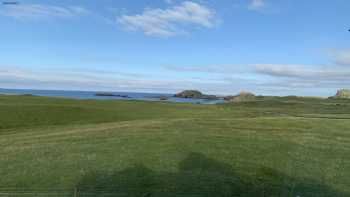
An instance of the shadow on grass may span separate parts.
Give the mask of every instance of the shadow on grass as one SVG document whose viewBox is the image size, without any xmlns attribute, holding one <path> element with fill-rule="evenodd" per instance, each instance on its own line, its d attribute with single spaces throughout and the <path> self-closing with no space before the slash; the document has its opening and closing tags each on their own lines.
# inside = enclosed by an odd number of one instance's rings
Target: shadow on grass
<svg viewBox="0 0 350 197">
<path fill-rule="evenodd" d="M 133 196 L 148 197 L 157 196 L 161 197 L 168 196 L 178 196 L 226 197 L 238 196 L 243 197 L 288 196 L 299 197 L 308 196 L 326 197 L 347 196 L 344 193 L 338 192 L 327 186 L 316 182 L 312 180 L 301 180 L 290 177 L 269 168 L 263 168 L 259 169 L 254 177 L 251 177 L 236 173 L 230 165 L 208 158 L 201 154 L 197 153 L 190 153 L 187 158 L 180 163 L 178 173 L 161 173 L 153 171 L 142 165 L 138 165 L 113 174 L 101 172 L 92 172 L 81 179 L 77 186 L 79 192 L 79 196 Z"/>
</svg>

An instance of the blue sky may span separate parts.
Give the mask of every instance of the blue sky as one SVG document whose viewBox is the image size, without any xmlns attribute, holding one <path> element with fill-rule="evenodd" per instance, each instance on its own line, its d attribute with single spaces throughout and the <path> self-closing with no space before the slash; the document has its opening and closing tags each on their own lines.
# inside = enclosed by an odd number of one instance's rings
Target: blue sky
<svg viewBox="0 0 350 197">
<path fill-rule="evenodd" d="M 337 89 L 350 88 L 350 14 L 350 1 L 344 0 L 321 1 L 317 0 L 190 0 L 140 0 L 136 1 L 118 0 L 20 0 L 18 5 L 0 5 L 0 88 L 23 88 L 46 89 L 121 91 L 154 92 L 172 93 L 185 89 L 198 89 L 206 93 L 219 94 L 234 94 L 243 90 L 265 95 L 291 95 L 326 96 L 334 94 Z"/>
</svg>

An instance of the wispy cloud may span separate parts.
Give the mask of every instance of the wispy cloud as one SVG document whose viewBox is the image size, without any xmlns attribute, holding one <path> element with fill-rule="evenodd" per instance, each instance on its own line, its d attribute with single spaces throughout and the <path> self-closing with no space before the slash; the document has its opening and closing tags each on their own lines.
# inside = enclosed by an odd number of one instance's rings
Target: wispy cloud
<svg viewBox="0 0 350 197">
<path fill-rule="evenodd" d="M 180 72 L 199 73 L 221 74 L 228 75 L 232 75 L 232 74 L 240 72 L 241 75 L 240 69 L 241 71 L 240 66 L 234 65 L 216 65 L 196 66 L 181 66 L 171 65 L 167 65 L 162 67 L 170 71 Z"/>
<path fill-rule="evenodd" d="M 332 66 L 312 65 L 296 65 L 274 64 L 254 64 L 250 65 L 220 65 L 198 66 L 164 66 L 164 68 L 171 71 L 187 73 L 193 73 L 216 74 L 231 76 L 237 74 L 241 76 L 244 74 L 250 74 L 248 75 L 256 74 L 268 76 L 276 78 L 288 78 L 303 79 L 307 80 L 311 79 L 324 80 L 349 80 L 350 72 L 350 68 L 343 67 L 336 65 Z"/>
<path fill-rule="evenodd" d="M 53 18 L 66 18 L 78 16 L 86 15 L 90 13 L 90 11 L 83 7 L 77 6 L 58 6 L 39 4 L 17 4 L 19 5 L 15 5 L 3 6 L 0 10 L 0 16 L 4 16 L 13 18 L 21 20 L 35 20 Z"/>
<path fill-rule="evenodd" d="M 154 78 L 154 77 L 138 73 L 114 72 L 115 71 L 105 72 L 106 71 L 100 72 L 86 70 L 84 71 L 70 71 L 48 70 L 41 69 L 41 70 L 26 69 L 21 67 L 9 67 L 1 66 L 0 73 L 0 87 L 13 88 L 29 88 L 44 89 L 89 90 L 123 91 L 157 92 L 166 92 L 173 93 L 185 89 L 200 89 L 204 91 L 214 92 L 223 87 L 224 82 L 219 80 L 215 80 L 195 78 L 173 78 L 173 79 L 161 77 Z"/>
<path fill-rule="evenodd" d="M 315 96 L 320 95 L 328 96 L 333 94 L 338 88 L 345 88 L 350 86 L 350 81 L 347 79 L 350 74 L 350 69 L 334 70 L 327 68 L 320 69 L 314 68 L 314 69 L 304 65 L 288 65 L 260 64 L 258 65 L 245 65 L 253 69 L 249 72 L 238 72 L 235 67 L 225 66 L 208 66 L 208 68 L 196 69 L 192 68 L 186 69 L 176 69 L 170 68 L 175 72 L 184 72 L 184 75 L 176 77 L 162 76 L 150 76 L 143 73 L 133 73 L 110 71 L 82 70 L 68 71 L 61 70 L 29 69 L 25 69 L 21 67 L 9 67 L 1 66 L 0 73 L 0 87 L 11 88 L 61 89 L 75 90 L 128 91 L 151 92 L 164 92 L 173 93 L 185 89 L 198 89 L 204 92 L 215 94 L 234 94 L 242 90 L 247 90 L 252 91 L 258 94 L 281 95 L 311 95 Z M 203 75 L 193 75 L 190 73 L 199 73 Z M 185 75 L 188 71 L 189 75 Z"/>
<path fill-rule="evenodd" d="M 270 92 L 273 94 L 280 94 L 280 95 L 301 93 L 299 95 L 316 95 L 327 90 L 323 95 L 340 88 L 345 88 L 350 86 L 350 82 L 349 78 L 350 74 L 350 68 L 338 65 L 330 65 L 326 66 L 320 65 L 296 65 L 274 64 L 253 64 L 249 65 L 230 65 L 224 66 L 220 65 L 198 66 L 165 66 L 164 68 L 174 72 L 179 72 L 188 75 L 214 76 L 225 81 L 235 87 L 239 81 L 240 89 L 263 90 L 263 92 Z M 229 90 L 231 89 L 221 84 L 220 87 Z"/>
<path fill-rule="evenodd" d="M 297 65 L 284 65 L 264 64 L 259 65 L 255 65 L 256 72 L 262 75 L 272 77 L 266 81 L 265 85 L 276 88 L 284 88 L 292 90 L 296 92 L 302 93 L 302 89 L 305 92 L 304 95 L 319 95 L 323 92 L 325 93 L 322 95 L 330 95 L 338 89 L 350 87 L 350 82 L 349 78 L 350 74 L 350 69 L 344 67 L 338 66 L 327 67 L 314 65 L 315 66 Z M 311 94 L 310 92 L 315 92 Z"/>
<path fill-rule="evenodd" d="M 326 68 L 322 66 L 311 66 L 313 67 L 302 65 L 285 65 L 265 64 L 259 64 L 255 66 L 256 70 L 258 73 L 267 75 L 275 77 L 280 77 L 297 78 L 307 80 L 312 80 L 316 79 L 321 81 L 322 80 L 334 80 L 332 81 L 341 80 L 349 80 L 350 73 L 350 69 L 347 69 L 339 67 Z"/>
<path fill-rule="evenodd" d="M 350 49 L 333 49 L 329 50 L 329 52 L 332 57 L 335 64 L 343 66 L 350 66 Z"/>
<path fill-rule="evenodd" d="M 154 36 L 166 36 L 164 37 L 174 36 L 179 34 L 186 33 L 183 27 L 187 25 L 194 25 L 202 27 L 209 28 L 214 26 L 214 11 L 203 5 L 198 4 L 190 1 L 186 1 L 178 5 L 165 9 L 145 9 L 142 14 L 130 15 L 123 15 L 117 18 L 118 23 L 124 26 L 126 29 L 134 31 L 142 31 L 144 34 Z"/>
<path fill-rule="evenodd" d="M 250 4 L 248 5 L 248 9 L 253 10 L 259 10 L 263 8 L 264 6 L 265 8 L 265 4 L 264 0 L 251 0 Z"/>
</svg>

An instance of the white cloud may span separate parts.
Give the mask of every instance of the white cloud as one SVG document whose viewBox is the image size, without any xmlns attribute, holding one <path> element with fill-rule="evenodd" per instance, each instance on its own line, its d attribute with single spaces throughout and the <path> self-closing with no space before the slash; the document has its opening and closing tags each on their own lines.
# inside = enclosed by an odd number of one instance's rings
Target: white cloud
<svg viewBox="0 0 350 197">
<path fill-rule="evenodd" d="M 152 76 L 135 73 L 112 72 L 80 71 L 65 71 L 40 69 L 27 69 L 19 67 L 10 67 L 0 66 L 0 87 L 5 88 L 23 88 L 46 89 L 84 90 L 95 90 L 118 91 L 158 92 L 164 92 L 173 93 L 185 89 L 200 89 L 204 91 L 217 91 L 224 84 L 226 83 L 219 80 L 213 80 L 193 78 L 178 78 L 172 79 L 161 77 L 154 78 Z"/>
<path fill-rule="evenodd" d="M 241 67 L 236 65 L 216 65 L 196 66 L 181 66 L 167 65 L 162 67 L 164 68 L 171 71 L 179 72 L 198 73 L 220 74 L 227 75 L 232 75 L 237 73 L 238 74 L 242 74 Z"/>
<path fill-rule="evenodd" d="M 60 6 L 47 5 L 37 4 L 17 4 L 19 5 L 3 6 L 0 10 L 0 15 L 17 19 L 22 20 L 32 20 L 45 19 L 53 17 L 58 18 L 63 18 L 86 15 L 90 13 L 89 10 L 79 6 L 64 6 L 66 7 Z"/>
<path fill-rule="evenodd" d="M 152 76 L 142 73 L 133 73 L 121 72 L 113 70 L 109 71 L 105 70 L 100 71 L 94 70 L 78 70 L 72 71 L 45 69 L 25 69 L 24 67 L 6 66 L 0 66 L 0 87 L 5 88 L 23 88 L 46 89 L 85 90 L 117 91 L 158 92 L 172 93 L 186 89 L 197 89 L 210 94 L 235 94 L 241 90 L 252 91 L 257 94 L 280 95 L 309 95 L 315 96 L 319 95 L 328 96 L 332 95 L 337 89 L 350 87 L 350 80 L 347 79 L 350 74 L 350 69 L 346 70 L 346 66 L 341 70 L 333 70 L 329 68 L 323 68 L 311 67 L 303 65 L 288 65 L 260 64 L 258 65 L 246 65 L 256 70 L 246 73 L 237 71 L 234 67 L 228 66 L 226 67 L 214 66 L 203 67 L 202 69 L 192 68 L 170 68 L 177 72 L 202 73 L 204 75 L 178 75 L 173 78 L 170 72 L 165 76 L 156 75 Z"/>
<path fill-rule="evenodd" d="M 251 2 L 248 7 L 248 9 L 253 10 L 258 10 L 262 9 L 265 5 L 265 4 L 264 0 L 251 0 Z"/>
<path fill-rule="evenodd" d="M 118 17 L 117 21 L 127 29 L 135 31 L 142 31 L 145 35 L 160 36 L 166 36 L 164 37 L 174 36 L 186 32 L 183 28 L 184 25 L 194 25 L 209 28 L 214 25 L 214 12 L 210 9 L 202 5 L 189 1 L 185 1 L 179 5 L 171 7 L 167 9 L 145 9 L 142 14 L 132 15 L 123 15 Z"/>
<path fill-rule="evenodd" d="M 164 66 L 165 69 L 176 72 L 184 73 L 211 74 L 209 75 L 217 74 L 223 76 L 243 76 L 246 78 L 252 78 L 248 76 L 257 76 L 253 74 L 256 74 L 261 77 L 262 76 L 269 76 L 275 79 L 282 78 L 297 79 L 308 80 L 331 81 L 348 81 L 350 84 L 350 68 L 345 67 L 337 65 L 330 66 L 314 65 L 299 65 L 277 64 L 253 64 L 251 65 L 220 65 L 198 66 Z"/>
<path fill-rule="evenodd" d="M 191 75 L 212 76 L 227 82 L 233 87 L 238 86 L 243 89 L 247 89 L 252 90 L 256 89 L 263 92 L 274 94 L 286 95 L 290 94 L 309 95 L 324 95 L 332 93 L 337 89 L 350 87 L 350 82 L 349 78 L 350 74 L 350 68 L 338 65 L 329 66 L 315 65 L 295 65 L 273 64 L 254 64 L 250 65 L 232 65 L 222 66 L 218 65 L 204 66 L 165 66 L 164 68 L 175 72 L 179 72 L 185 75 Z M 231 89 L 224 84 L 219 84 L 218 88 L 229 91 Z"/>
<path fill-rule="evenodd" d="M 307 80 L 330 81 L 336 81 L 340 82 L 342 81 L 346 81 L 350 82 L 349 78 L 350 74 L 350 69 L 342 67 L 333 66 L 332 68 L 328 67 L 318 66 L 292 65 L 287 65 L 265 64 L 259 64 L 255 66 L 256 72 L 266 75 L 274 77 L 282 77 L 298 79 Z"/>
</svg>

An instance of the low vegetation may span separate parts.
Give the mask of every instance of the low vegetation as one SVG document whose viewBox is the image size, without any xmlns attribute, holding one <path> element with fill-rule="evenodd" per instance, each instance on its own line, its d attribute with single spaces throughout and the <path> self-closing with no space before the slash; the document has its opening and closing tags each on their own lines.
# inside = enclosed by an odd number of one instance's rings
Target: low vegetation
<svg viewBox="0 0 350 197">
<path fill-rule="evenodd" d="M 27 96 L 0 96 L 0 194 L 9 193 L 16 196 L 179 196 L 241 196 L 245 197 L 266 196 L 298 196 L 303 197 L 350 196 L 350 101 L 345 99 L 329 99 L 286 97 L 257 97 L 252 102 L 238 102 L 214 105 L 202 105 L 161 102 L 76 100 Z"/>
<path fill-rule="evenodd" d="M 343 99 L 350 99 L 350 90 L 344 89 L 340 89 L 342 90 L 338 90 L 335 96 L 334 97 L 334 98 Z"/>
</svg>

